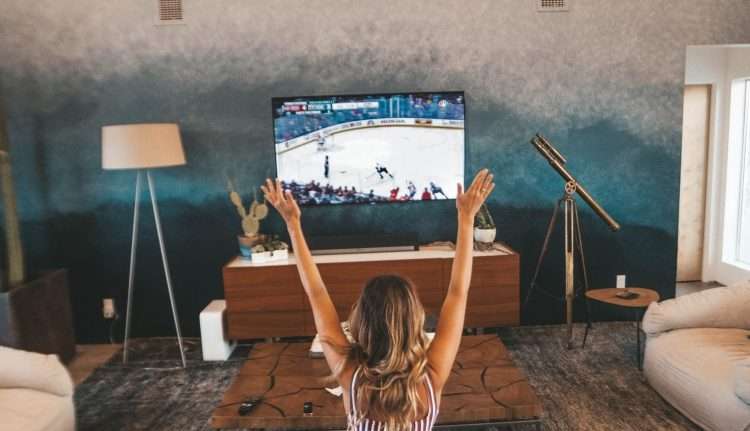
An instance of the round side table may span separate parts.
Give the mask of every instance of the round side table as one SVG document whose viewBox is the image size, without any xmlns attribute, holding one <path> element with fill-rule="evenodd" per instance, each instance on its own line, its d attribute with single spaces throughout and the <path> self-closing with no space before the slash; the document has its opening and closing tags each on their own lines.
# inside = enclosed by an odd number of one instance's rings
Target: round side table
<svg viewBox="0 0 750 431">
<path fill-rule="evenodd" d="M 585 295 L 589 299 L 621 307 L 631 308 L 635 310 L 636 331 L 637 349 L 636 353 L 638 366 L 639 370 L 642 369 L 640 336 L 641 329 L 640 324 L 642 311 L 646 308 L 653 302 L 659 301 L 660 297 L 656 291 L 650 289 L 634 287 L 629 287 L 625 289 L 621 288 L 614 288 L 592 289 L 587 291 Z M 639 296 L 629 299 L 620 298 L 615 295 L 626 290 L 637 294 Z M 588 333 L 588 325 L 583 339 L 585 339 Z"/>
</svg>

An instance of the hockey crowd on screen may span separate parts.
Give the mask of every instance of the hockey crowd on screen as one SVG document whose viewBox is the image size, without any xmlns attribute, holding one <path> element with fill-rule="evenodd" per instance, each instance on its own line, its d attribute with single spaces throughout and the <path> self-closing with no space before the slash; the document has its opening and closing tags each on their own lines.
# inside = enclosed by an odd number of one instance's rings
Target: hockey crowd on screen
<svg viewBox="0 0 750 431">
<path fill-rule="evenodd" d="M 295 199 L 302 205 L 331 204 L 369 203 L 424 200 L 449 199 L 441 187 L 432 182 L 418 194 L 418 190 L 412 181 L 409 181 L 405 193 L 399 195 L 400 187 L 395 187 L 390 190 L 389 196 L 382 196 L 375 194 L 373 189 L 366 191 L 358 190 L 353 186 L 334 186 L 330 184 L 321 185 L 321 183 L 315 180 L 305 183 L 299 183 L 295 181 L 288 182 L 282 181 L 281 185 L 284 190 L 290 190 Z"/>
<path fill-rule="evenodd" d="M 356 97 L 339 96 L 334 99 L 340 102 L 346 101 L 361 102 L 369 101 L 378 103 L 378 107 L 370 109 L 332 110 L 316 113 L 304 111 L 300 113 L 286 111 L 283 104 L 274 109 L 274 128 L 275 140 L 277 144 L 338 124 L 354 121 L 363 121 L 384 118 L 419 118 L 464 120 L 464 101 L 462 95 L 449 95 L 437 93 L 417 95 L 360 96 Z M 392 108 L 395 105 L 399 107 L 395 113 Z"/>
</svg>

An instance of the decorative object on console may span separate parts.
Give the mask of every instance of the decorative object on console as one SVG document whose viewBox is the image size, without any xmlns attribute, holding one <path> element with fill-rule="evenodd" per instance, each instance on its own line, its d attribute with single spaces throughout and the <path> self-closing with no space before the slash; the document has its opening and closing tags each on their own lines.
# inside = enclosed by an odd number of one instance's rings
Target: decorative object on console
<svg viewBox="0 0 750 431">
<path fill-rule="evenodd" d="M 252 237 L 258 234 L 260 226 L 260 221 L 266 218 L 268 214 L 268 208 L 265 202 L 260 203 L 257 199 L 257 189 L 254 193 L 253 201 L 247 211 L 240 195 L 236 190 L 232 181 L 228 179 L 229 196 L 231 201 L 235 206 L 241 219 L 241 223 L 245 236 Z"/>
<path fill-rule="evenodd" d="M 265 235 L 260 234 L 256 234 L 251 236 L 241 235 L 237 235 L 240 252 L 241 255 L 246 258 L 251 258 L 253 247 L 262 242 L 266 241 Z"/>
<path fill-rule="evenodd" d="M 547 252 L 549 242 L 555 226 L 558 213 L 561 209 L 564 214 L 564 257 L 566 318 L 568 341 L 568 349 L 572 348 L 573 301 L 579 292 L 575 289 L 575 277 L 576 255 L 578 256 L 583 278 L 583 289 L 584 293 L 588 292 L 588 277 L 583 248 L 581 228 L 576 202 L 573 195 L 578 194 L 605 223 L 614 231 L 619 230 L 620 226 L 593 198 L 568 171 L 564 165 L 567 161 L 559 151 L 548 141 L 541 134 L 537 133 L 530 142 L 541 155 L 547 160 L 550 165 L 565 181 L 563 195 L 555 204 L 542 247 L 524 304 L 526 305 L 534 291 L 543 260 Z M 587 330 L 582 343 L 585 347 L 586 336 L 591 325 L 588 300 L 585 301 L 586 309 Z"/>
<path fill-rule="evenodd" d="M 186 366 L 186 361 L 180 327 L 163 237 L 161 224 L 151 171 L 154 168 L 184 165 L 186 162 L 178 125 L 174 124 L 130 124 L 103 126 L 102 131 L 102 168 L 106 170 L 137 169 L 134 202 L 134 210 L 130 260 L 125 332 L 123 344 L 123 363 L 127 363 L 133 287 L 134 283 L 139 213 L 139 201 L 143 172 L 145 171 L 150 195 L 165 276 L 183 368 Z"/>
<path fill-rule="evenodd" d="M 279 260 L 285 260 L 289 258 L 288 249 L 288 245 L 282 241 L 280 241 L 276 235 L 270 237 L 266 236 L 266 240 L 253 246 L 251 249 L 250 259 L 256 263 L 261 263 Z"/>
<path fill-rule="evenodd" d="M 29 277 L 24 264 L 23 251 L 9 151 L 9 141 L 5 114 L 0 103 L 0 188 L 2 200 L 7 262 L 7 280 L 4 273 L 0 279 L 0 345 L 47 354 L 57 354 L 63 362 L 69 361 L 75 354 L 75 341 L 66 270 L 62 269 L 38 272 Z"/>
<path fill-rule="evenodd" d="M 241 219 L 241 223 L 244 235 L 238 235 L 238 241 L 241 255 L 256 262 L 264 262 L 274 260 L 288 259 L 288 245 L 274 237 L 259 233 L 260 226 L 260 222 L 268 216 L 268 207 L 265 202 L 265 197 L 263 202 L 257 201 L 257 190 L 254 190 L 253 200 L 247 211 L 240 195 L 236 190 L 232 181 L 228 180 L 229 197 L 232 203 L 234 204 Z"/>
<path fill-rule="evenodd" d="M 492 217 L 485 203 L 483 203 L 475 217 L 474 236 L 475 241 L 482 243 L 493 243 L 496 236 L 496 226 Z"/>
</svg>

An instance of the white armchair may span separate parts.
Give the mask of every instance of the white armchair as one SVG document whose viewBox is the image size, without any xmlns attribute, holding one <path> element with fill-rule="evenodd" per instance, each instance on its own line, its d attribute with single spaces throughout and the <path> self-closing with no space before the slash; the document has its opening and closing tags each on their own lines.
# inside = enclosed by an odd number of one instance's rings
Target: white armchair
<svg viewBox="0 0 750 431">
<path fill-rule="evenodd" d="M 56 355 L 47 355 L 0 347 L 0 429 L 11 431 L 19 430 L 40 431 L 46 430 L 67 431 L 75 431 L 75 412 L 73 400 L 74 387 L 66 368 L 61 364 Z"/>
<path fill-rule="evenodd" d="M 644 362 L 644 374 L 651 385 L 663 398 L 704 429 L 719 431 L 750 431 L 750 282 L 734 286 L 715 288 L 650 305 L 644 317 L 643 330 L 648 334 Z"/>
</svg>

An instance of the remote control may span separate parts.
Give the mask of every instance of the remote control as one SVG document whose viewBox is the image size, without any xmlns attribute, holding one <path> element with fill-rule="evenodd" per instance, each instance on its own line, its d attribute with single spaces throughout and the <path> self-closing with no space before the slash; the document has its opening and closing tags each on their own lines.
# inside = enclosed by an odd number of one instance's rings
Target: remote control
<svg viewBox="0 0 750 431">
<path fill-rule="evenodd" d="M 616 293 L 616 297 L 623 299 L 634 299 L 640 296 L 639 295 L 638 293 L 627 290 L 624 290 L 624 291 Z"/>
<path fill-rule="evenodd" d="M 239 415 L 245 416 L 251 412 L 256 406 L 262 402 L 262 400 L 254 398 L 252 398 L 243 402 L 240 406 L 238 410 Z"/>
</svg>

